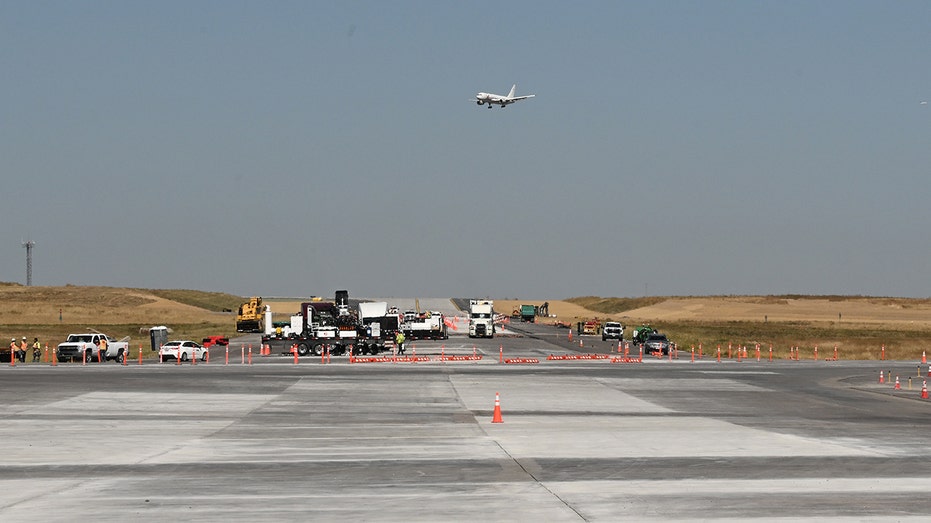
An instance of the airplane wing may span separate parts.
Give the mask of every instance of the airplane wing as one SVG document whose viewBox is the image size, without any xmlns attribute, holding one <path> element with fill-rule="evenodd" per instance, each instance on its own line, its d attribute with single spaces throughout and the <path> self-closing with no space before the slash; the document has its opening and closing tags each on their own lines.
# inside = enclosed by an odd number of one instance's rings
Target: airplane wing
<svg viewBox="0 0 931 523">
<path fill-rule="evenodd" d="M 509 101 L 516 101 L 535 97 L 535 95 L 531 94 L 532 95 L 527 95 L 512 97 L 508 98 Z"/>
</svg>

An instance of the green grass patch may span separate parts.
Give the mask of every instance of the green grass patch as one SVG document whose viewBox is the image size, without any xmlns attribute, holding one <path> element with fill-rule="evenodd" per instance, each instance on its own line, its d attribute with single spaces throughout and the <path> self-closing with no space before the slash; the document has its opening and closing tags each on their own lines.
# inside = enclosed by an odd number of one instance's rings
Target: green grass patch
<svg viewBox="0 0 931 523">
<path fill-rule="evenodd" d="M 615 314 L 650 306 L 666 301 L 667 298 L 661 297 L 619 298 L 606 298 L 594 296 L 570 298 L 565 301 L 585 308 L 594 312 L 605 314 Z"/>
<path fill-rule="evenodd" d="M 239 306 L 247 299 L 245 298 L 226 293 L 179 289 L 139 289 L 159 297 L 165 299 L 215 312 L 232 311 L 237 311 Z"/>
</svg>

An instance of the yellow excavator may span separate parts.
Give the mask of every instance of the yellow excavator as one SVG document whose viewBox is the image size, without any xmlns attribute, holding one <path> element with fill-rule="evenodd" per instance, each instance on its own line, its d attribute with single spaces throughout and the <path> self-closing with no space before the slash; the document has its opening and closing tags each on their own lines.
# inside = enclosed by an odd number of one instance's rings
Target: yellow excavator
<svg viewBox="0 0 931 523">
<path fill-rule="evenodd" d="M 236 330 L 239 332 L 261 332 L 264 327 L 264 320 L 265 310 L 261 297 L 252 297 L 247 301 L 240 305 L 236 320 Z"/>
</svg>

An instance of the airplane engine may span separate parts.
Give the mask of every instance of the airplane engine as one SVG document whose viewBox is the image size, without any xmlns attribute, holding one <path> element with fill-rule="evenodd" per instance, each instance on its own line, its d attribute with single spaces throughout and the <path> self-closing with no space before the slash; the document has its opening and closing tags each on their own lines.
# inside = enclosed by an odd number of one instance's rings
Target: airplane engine
<svg viewBox="0 0 931 523">
<path fill-rule="evenodd" d="M 482 100 L 478 100 L 476 101 L 477 105 L 483 105 L 483 101 Z"/>
</svg>

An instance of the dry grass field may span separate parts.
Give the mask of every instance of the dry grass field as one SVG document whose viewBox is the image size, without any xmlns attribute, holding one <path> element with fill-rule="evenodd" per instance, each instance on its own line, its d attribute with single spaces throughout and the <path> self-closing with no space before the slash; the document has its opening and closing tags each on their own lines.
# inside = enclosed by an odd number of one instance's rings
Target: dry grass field
<svg viewBox="0 0 931 523">
<path fill-rule="evenodd" d="M 821 355 L 827 355 L 837 345 L 841 357 L 852 359 L 879 359 L 885 345 L 887 358 L 918 359 L 923 351 L 931 352 L 931 300 L 921 299 L 825 296 L 716 296 L 711 297 L 681 297 L 615 298 L 583 297 L 560 301 L 549 301 L 550 314 L 557 317 L 539 320 L 547 322 L 563 321 L 574 325 L 577 321 L 594 319 L 619 321 L 627 327 L 649 325 L 666 334 L 683 349 L 701 345 L 706 351 L 715 349 L 719 345 L 747 345 L 754 348 L 758 342 L 766 352 L 771 344 L 777 357 L 786 357 L 790 347 L 800 347 L 800 352 L 811 357 L 817 345 Z M 495 300 L 496 311 L 508 314 L 523 303 L 541 305 L 541 301 Z"/>
<path fill-rule="evenodd" d="M 539 320 L 544 322 L 565 321 L 573 324 L 579 320 L 595 318 L 621 321 L 627 327 L 648 324 L 667 334 L 683 348 L 701 344 L 708 349 L 721 344 L 773 345 L 777 355 L 786 355 L 789 346 L 799 346 L 807 354 L 816 346 L 830 351 L 836 344 L 844 358 L 878 359 L 881 347 L 885 344 L 888 357 L 899 359 L 919 358 L 923 350 L 931 351 L 931 300 L 889 298 L 824 296 L 716 296 L 712 297 L 681 297 L 615 298 L 583 297 L 566 300 L 549 300 L 551 318 Z M 244 298 L 228 294 L 183 290 L 152 290 L 103 287 L 28 287 L 0 282 L 0 337 L 36 337 L 54 346 L 70 333 L 96 329 L 119 338 L 130 336 L 134 346 L 149 343 L 144 329 L 156 325 L 165 325 L 173 329 L 172 338 L 198 339 L 215 333 L 234 337 L 235 310 Z M 299 302 L 267 300 L 278 320 L 297 310 Z M 524 302 L 540 305 L 543 301 L 495 300 L 495 310 L 507 314 Z"/>
<path fill-rule="evenodd" d="M 167 325 L 173 330 L 172 337 L 198 340 L 209 334 L 234 334 L 235 313 L 221 311 L 237 308 L 242 299 L 231 295 L 193 291 L 166 291 L 104 287 L 65 286 L 61 287 L 27 287 L 15 284 L 0 284 L 0 335 L 6 338 L 26 336 L 31 340 L 34 336 L 53 347 L 64 340 L 69 333 L 95 329 L 117 338 L 130 337 L 132 345 L 148 345 L 148 335 L 142 329 L 158 325 Z"/>
</svg>

